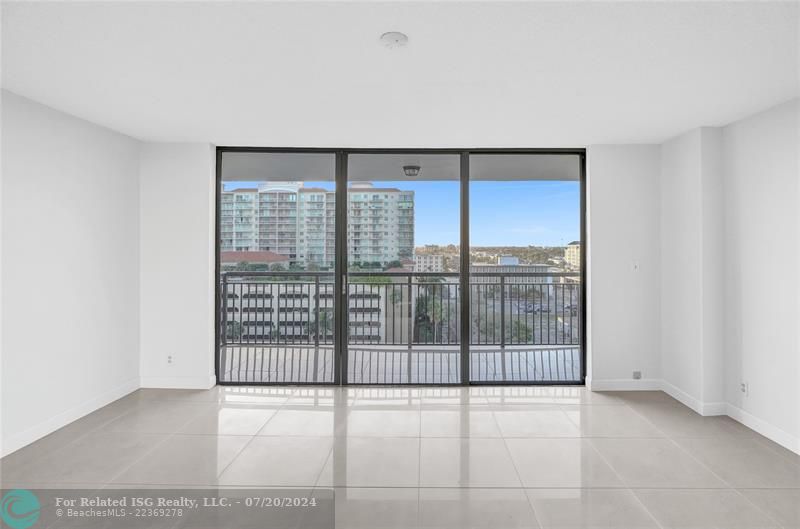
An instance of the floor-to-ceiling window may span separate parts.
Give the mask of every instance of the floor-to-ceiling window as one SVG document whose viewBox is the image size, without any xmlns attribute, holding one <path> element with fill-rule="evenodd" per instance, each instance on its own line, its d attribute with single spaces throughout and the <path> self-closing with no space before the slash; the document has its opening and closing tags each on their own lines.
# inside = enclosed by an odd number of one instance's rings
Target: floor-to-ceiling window
<svg viewBox="0 0 800 529">
<path fill-rule="evenodd" d="M 228 152 L 222 155 L 219 196 L 219 225 L 220 316 L 218 378 L 223 383 L 331 383 L 335 381 L 334 341 L 336 337 L 334 283 L 334 271 L 336 250 L 335 181 L 335 154 L 323 153 Z"/>
<path fill-rule="evenodd" d="M 470 157 L 469 265 L 470 269 L 470 381 L 477 382 L 577 382 L 582 381 L 583 359 L 581 348 L 582 331 L 581 242 L 581 160 L 577 154 L 477 154 Z"/>
<path fill-rule="evenodd" d="M 459 299 L 459 239 L 460 205 L 459 156 L 452 154 L 350 154 L 348 158 L 347 252 L 348 326 L 346 382 L 355 383 L 381 383 L 454 384 L 460 382 Z"/>
<path fill-rule="evenodd" d="M 217 373 L 220 383 L 458 384 L 463 383 L 580 383 L 584 378 L 583 183 L 583 150 L 563 151 L 357 150 L 219 148 L 218 153 L 219 312 Z"/>
</svg>

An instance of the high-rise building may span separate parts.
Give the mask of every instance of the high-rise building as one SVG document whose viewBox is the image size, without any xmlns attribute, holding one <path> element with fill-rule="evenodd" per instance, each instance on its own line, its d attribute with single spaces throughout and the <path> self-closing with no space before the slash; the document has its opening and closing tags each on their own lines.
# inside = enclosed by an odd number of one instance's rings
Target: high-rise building
<svg viewBox="0 0 800 529">
<path fill-rule="evenodd" d="M 378 263 L 382 264 L 413 258 L 414 238 L 414 192 L 391 188 L 376 188 L 370 183 L 360 182 L 352 185 L 348 190 L 348 259 L 350 263 Z"/>
<path fill-rule="evenodd" d="M 291 263 L 306 267 L 310 265 L 331 269 L 334 262 L 335 240 L 335 194 L 332 190 L 303 186 L 303 182 L 271 182 L 262 184 L 257 188 L 242 188 L 223 191 L 221 199 L 221 251 L 269 251 L 286 256 Z M 348 259 L 350 263 L 377 263 L 381 265 L 413 257 L 414 239 L 414 192 L 391 188 L 378 188 L 369 183 L 355 183 L 348 190 Z"/>
<path fill-rule="evenodd" d="M 304 266 L 312 265 L 323 268 L 333 267 L 335 256 L 335 195 L 334 191 L 318 188 L 308 188 L 300 187 L 298 192 L 297 213 L 297 245 L 298 251 L 297 262 Z"/>
</svg>

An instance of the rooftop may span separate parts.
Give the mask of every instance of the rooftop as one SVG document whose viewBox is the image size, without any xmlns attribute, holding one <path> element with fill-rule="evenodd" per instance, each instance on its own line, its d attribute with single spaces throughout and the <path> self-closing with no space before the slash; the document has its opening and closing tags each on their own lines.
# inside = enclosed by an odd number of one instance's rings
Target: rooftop
<svg viewBox="0 0 800 529">
<path fill-rule="evenodd" d="M 241 262 L 254 263 L 266 263 L 289 262 L 289 257 L 270 251 L 224 251 L 220 253 L 220 260 L 224 263 L 237 263 Z"/>
</svg>

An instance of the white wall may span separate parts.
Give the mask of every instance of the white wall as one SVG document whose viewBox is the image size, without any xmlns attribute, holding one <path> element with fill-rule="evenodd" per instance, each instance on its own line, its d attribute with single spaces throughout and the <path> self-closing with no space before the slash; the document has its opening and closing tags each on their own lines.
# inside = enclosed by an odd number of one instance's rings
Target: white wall
<svg viewBox="0 0 800 529">
<path fill-rule="evenodd" d="M 725 334 L 725 392 L 730 414 L 800 452 L 800 352 L 798 348 L 798 331 L 800 327 L 798 269 L 798 214 L 800 210 L 798 150 L 800 100 L 796 99 L 725 127 L 723 133 L 723 150 L 725 230 L 724 248 Z M 749 383 L 749 395 L 740 391 L 740 382 Z"/>
<path fill-rule="evenodd" d="M 702 316 L 702 223 L 702 198 L 701 147 L 700 130 L 697 129 L 663 144 L 661 148 L 661 174 L 660 178 L 661 212 L 661 353 L 662 378 L 694 399 L 700 400 L 702 374 L 701 369 L 703 325 Z"/>
<path fill-rule="evenodd" d="M 143 387 L 165 387 L 206 388 L 214 385 L 214 302 L 215 200 L 214 149 L 208 144 L 150 144 L 142 146 L 140 179 L 141 225 L 141 382 Z"/>
<path fill-rule="evenodd" d="M 702 213 L 702 244 L 703 332 L 702 388 L 700 399 L 702 404 L 700 411 L 705 414 L 723 414 L 725 401 L 724 390 L 724 293 L 723 269 L 724 257 L 724 215 L 723 192 L 724 173 L 722 163 L 722 130 L 718 128 L 701 128 Z"/>
<path fill-rule="evenodd" d="M 595 145 L 588 149 L 588 250 L 589 298 L 589 382 L 593 389 L 660 388 L 660 369 L 659 342 L 660 338 L 659 268 L 659 147 L 652 145 Z M 642 380 L 636 381 L 631 377 L 634 370 L 642 371 Z"/>
<path fill-rule="evenodd" d="M 722 323 L 721 260 L 722 256 L 721 157 L 721 131 L 717 128 L 696 129 L 662 144 L 660 184 L 661 214 L 660 234 L 661 246 L 661 361 L 664 390 L 702 414 L 723 414 L 725 409 L 722 387 Z"/>
<path fill-rule="evenodd" d="M 137 388 L 138 384 L 139 254 L 138 191 L 139 142 L 4 91 L 2 95 L 2 288 L 2 454 L 12 451 Z"/>
</svg>

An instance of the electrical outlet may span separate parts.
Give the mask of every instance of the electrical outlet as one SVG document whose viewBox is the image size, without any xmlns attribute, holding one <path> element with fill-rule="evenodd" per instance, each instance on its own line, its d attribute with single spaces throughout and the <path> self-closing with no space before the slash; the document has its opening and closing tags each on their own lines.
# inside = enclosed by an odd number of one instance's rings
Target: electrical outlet
<svg viewBox="0 0 800 529">
<path fill-rule="evenodd" d="M 745 396 L 749 396 L 749 384 L 746 382 L 742 382 L 740 385 L 740 390 Z"/>
<path fill-rule="evenodd" d="M 167 362 L 168 364 L 172 364 L 173 363 L 173 359 L 172 355 L 168 355 L 167 358 Z"/>
<path fill-rule="evenodd" d="M 639 380 L 642 378 L 642 374 L 641 371 L 633 371 L 632 375 L 634 380 Z"/>
</svg>

